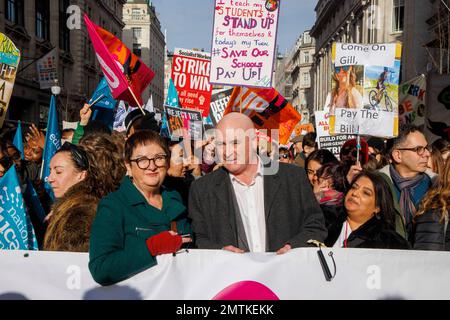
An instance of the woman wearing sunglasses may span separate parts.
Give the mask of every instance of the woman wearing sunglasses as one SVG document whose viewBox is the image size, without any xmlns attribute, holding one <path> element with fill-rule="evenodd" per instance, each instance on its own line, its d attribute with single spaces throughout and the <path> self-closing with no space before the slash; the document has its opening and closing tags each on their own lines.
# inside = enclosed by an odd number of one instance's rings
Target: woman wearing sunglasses
<svg viewBox="0 0 450 320">
<path fill-rule="evenodd" d="M 191 228 L 187 218 L 187 211 L 178 193 L 167 189 L 162 186 L 169 167 L 170 152 L 166 143 L 157 133 L 147 130 L 135 132 L 127 141 L 125 147 L 125 163 L 127 170 L 127 175 L 123 180 L 118 190 L 110 194 L 100 202 L 91 230 L 89 268 L 95 281 L 102 285 L 110 285 L 126 279 L 157 264 L 156 256 L 164 254 L 176 253 L 184 243 L 191 243 Z"/>
</svg>

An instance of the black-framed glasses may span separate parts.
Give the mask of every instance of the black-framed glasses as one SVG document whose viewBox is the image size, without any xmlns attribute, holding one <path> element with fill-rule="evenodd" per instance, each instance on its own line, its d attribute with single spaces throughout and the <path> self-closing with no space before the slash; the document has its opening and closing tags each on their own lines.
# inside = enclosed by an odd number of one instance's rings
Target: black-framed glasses
<svg viewBox="0 0 450 320">
<path fill-rule="evenodd" d="M 422 147 L 424 146 L 419 146 L 412 148 L 397 148 L 397 150 L 402 151 L 411 151 L 416 153 L 417 155 L 422 156 L 425 154 L 425 151 L 431 152 L 431 147 L 427 145 L 428 146 Z"/>
<path fill-rule="evenodd" d="M 167 155 L 163 154 L 159 154 L 152 158 L 144 157 L 146 156 L 135 159 L 130 159 L 130 162 L 135 162 L 140 170 L 147 170 L 150 166 L 150 165 L 153 160 L 155 166 L 159 168 L 165 166 L 167 162 Z"/>
<path fill-rule="evenodd" d="M 280 159 L 289 159 L 289 154 L 283 154 L 281 155 L 280 153 L 279 158 Z"/>
</svg>

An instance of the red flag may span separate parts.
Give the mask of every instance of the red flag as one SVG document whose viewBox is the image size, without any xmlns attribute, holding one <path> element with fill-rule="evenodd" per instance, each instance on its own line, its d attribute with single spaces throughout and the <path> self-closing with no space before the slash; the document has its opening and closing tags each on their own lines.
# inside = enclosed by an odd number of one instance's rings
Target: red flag
<svg viewBox="0 0 450 320">
<path fill-rule="evenodd" d="M 293 107 L 279 92 L 274 89 L 261 89 L 242 87 L 235 87 L 230 100 L 225 111 L 225 115 L 231 112 L 240 112 L 250 117 L 255 125 L 256 129 L 268 129 L 270 134 L 270 130 L 275 129 L 279 130 L 279 141 L 282 145 L 287 143 L 291 134 L 295 127 L 301 119 L 301 116 Z"/>
<path fill-rule="evenodd" d="M 90 38 L 94 47 L 98 61 L 110 88 L 113 96 L 117 100 L 123 100 L 135 107 L 142 107 L 143 105 L 141 94 L 150 83 L 154 76 L 154 72 L 149 68 L 116 37 L 109 32 L 93 23 L 85 13 L 84 18 Z"/>
</svg>

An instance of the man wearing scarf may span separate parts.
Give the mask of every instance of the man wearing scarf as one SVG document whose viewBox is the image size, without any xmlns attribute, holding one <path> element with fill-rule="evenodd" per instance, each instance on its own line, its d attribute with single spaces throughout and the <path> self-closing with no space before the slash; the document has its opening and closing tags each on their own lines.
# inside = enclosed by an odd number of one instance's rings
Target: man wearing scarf
<svg viewBox="0 0 450 320">
<path fill-rule="evenodd" d="M 430 156 L 429 147 L 425 137 L 418 127 L 414 126 L 408 126 L 401 132 L 397 138 L 392 141 L 392 145 L 390 152 L 391 164 L 381 169 L 380 172 L 390 186 L 397 212 L 396 221 L 396 231 L 406 239 L 412 243 L 412 226 L 413 218 L 419 207 L 421 201 L 432 185 L 435 176 L 436 175 L 427 169 L 427 163 Z"/>
</svg>

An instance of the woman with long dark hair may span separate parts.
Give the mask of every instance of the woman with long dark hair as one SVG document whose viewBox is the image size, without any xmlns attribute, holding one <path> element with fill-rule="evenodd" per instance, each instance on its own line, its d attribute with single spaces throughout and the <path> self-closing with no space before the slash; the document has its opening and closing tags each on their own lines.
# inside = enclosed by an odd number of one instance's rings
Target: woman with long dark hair
<svg viewBox="0 0 450 320">
<path fill-rule="evenodd" d="M 386 183 L 380 175 L 374 172 L 364 171 L 354 178 L 344 200 L 344 207 L 345 209 L 334 225 L 329 226 L 328 232 L 328 237 L 324 243 L 328 246 L 351 248 L 397 249 L 409 249 L 410 247 L 408 242 L 395 232 L 394 222 L 395 220 L 395 213 L 392 196 Z"/>
<path fill-rule="evenodd" d="M 448 232 L 448 214 L 450 203 L 450 162 L 447 158 L 445 165 L 434 186 L 426 195 L 422 201 L 420 208 L 414 219 L 414 249 L 421 250 L 450 251 L 450 232 Z"/>
</svg>

